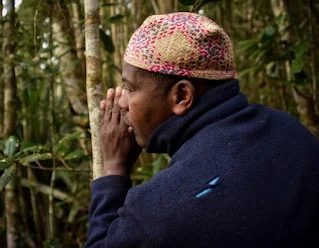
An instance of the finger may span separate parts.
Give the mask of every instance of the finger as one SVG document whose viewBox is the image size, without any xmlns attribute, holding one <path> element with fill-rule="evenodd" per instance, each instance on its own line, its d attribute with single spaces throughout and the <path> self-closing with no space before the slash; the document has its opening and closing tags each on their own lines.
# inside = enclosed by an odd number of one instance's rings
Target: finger
<svg viewBox="0 0 319 248">
<path fill-rule="evenodd" d="M 114 89 L 110 88 L 111 89 L 108 89 L 107 93 L 105 109 L 105 120 L 109 122 L 110 122 L 112 116 L 112 112 L 114 97 Z"/>
<path fill-rule="evenodd" d="M 103 101 L 100 101 L 100 118 L 103 119 L 104 117 L 106 103 L 105 100 L 101 100 Z"/>
<path fill-rule="evenodd" d="M 128 112 L 124 109 L 120 109 L 120 126 L 123 128 L 127 128 L 128 126 L 128 125 L 125 120 L 125 116 L 127 113 Z"/>
<path fill-rule="evenodd" d="M 118 124 L 120 121 L 120 109 L 121 109 L 118 103 L 119 103 L 119 100 L 121 96 L 122 90 L 122 88 L 118 87 L 117 87 L 115 91 L 115 95 L 113 104 L 112 113 L 112 122 L 116 124 Z"/>
<path fill-rule="evenodd" d="M 105 100 L 101 100 L 100 103 L 100 109 L 101 111 L 105 111 L 106 103 L 106 101 Z"/>
</svg>

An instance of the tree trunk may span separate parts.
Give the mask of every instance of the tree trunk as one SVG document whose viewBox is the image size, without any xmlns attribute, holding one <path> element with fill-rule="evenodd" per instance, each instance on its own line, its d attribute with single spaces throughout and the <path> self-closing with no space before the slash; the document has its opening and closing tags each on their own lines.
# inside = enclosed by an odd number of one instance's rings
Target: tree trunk
<svg viewBox="0 0 319 248">
<path fill-rule="evenodd" d="M 100 49 L 99 20 L 99 0 L 85 0 L 85 27 L 86 31 L 85 33 L 86 55 L 86 67 L 87 75 L 86 80 L 87 98 L 89 113 L 91 133 L 92 144 L 93 166 L 93 179 L 103 176 L 103 167 L 102 156 L 100 148 L 100 137 L 99 133 L 100 125 L 100 113 L 99 108 L 100 102 L 103 97 L 102 91 L 101 72 Z"/>
<path fill-rule="evenodd" d="M 111 24 L 111 31 L 113 42 L 114 40 L 115 51 L 113 54 L 113 63 L 117 69 L 112 71 L 116 72 L 114 74 L 115 85 L 120 85 L 122 82 L 122 77 L 120 72 L 122 68 L 122 61 L 121 46 L 122 36 L 121 29 L 121 25 L 119 24 Z M 120 2 L 119 4 L 111 7 L 111 16 L 115 15 L 120 14 L 120 6 L 119 8 Z"/>
<path fill-rule="evenodd" d="M 313 134 L 319 137 L 319 118 L 316 112 L 316 98 L 317 92 L 315 92 L 317 89 L 315 79 L 311 88 L 300 87 L 297 85 L 292 88 L 293 98 L 297 105 L 297 110 L 300 116 L 301 121 L 306 125 Z M 283 13 L 287 15 L 286 21 L 282 22 L 279 26 L 279 30 L 281 33 L 281 39 L 286 42 L 291 43 L 293 35 L 297 36 L 299 32 L 292 32 L 292 28 L 296 28 L 291 21 L 293 13 L 291 13 L 292 9 L 289 9 L 286 0 L 271 0 L 271 4 L 274 15 L 276 17 Z M 291 61 L 287 60 L 285 62 L 285 68 L 287 77 L 287 81 L 291 81 L 293 77 L 291 70 Z"/>
<path fill-rule="evenodd" d="M 7 138 L 15 133 L 16 113 L 16 104 L 17 90 L 14 65 L 12 59 L 15 52 L 14 35 L 15 19 L 14 0 L 7 0 L 5 6 L 7 13 L 5 17 L 4 16 L 5 22 L 3 32 L 3 44 L 2 49 L 5 59 L 3 68 L 4 84 L 4 117 L 5 115 L 4 124 L 4 138 Z M 10 183 L 7 184 L 5 191 L 5 201 L 6 223 L 6 228 L 7 248 L 15 248 L 19 246 L 19 204 L 17 179 L 13 179 Z"/>
<path fill-rule="evenodd" d="M 4 89 L 3 72 L 3 68 L 1 64 L 0 66 L 0 139 L 4 138 L 3 137 L 3 132 L 4 126 L 3 128 L 4 122 L 3 124 L 4 118 Z M 3 28 L 3 18 L 2 14 L 3 6 L 3 2 L 4 1 L 0 0 L 0 40 L 2 40 Z"/>
<path fill-rule="evenodd" d="M 2 48 L 5 59 L 3 68 L 4 86 L 4 111 L 5 115 L 4 124 L 4 137 L 7 138 L 14 133 L 15 129 L 16 113 L 16 102 L 17 90 L 15 72 L 14 65 L 12 59 L 14 55 L 15 46 L 14 41 L 14 27 L 15 19 L 14 4 L 14 0 L 8 0 L 6 5 L 7 13 L 5 17 L 4 31 L 3 33 L 4 39 Z"/>
<path fill-rule="evenodd" d="M 83 79 L 84 77 L 84 71 L 81 70 L 81 66 L 78 65 L 82 63 L 77 59 L 76 51 L 73 46 L 74 42 L 73 30 L 72 32 L 70 28 L 69 13 L 66 5 L 61 1 L 59 5 L 61 6 L 61 10 L 57 7 L 55 7 L 57 11 L 63 11 L 62 17 L 57 15 L 52 26 L 54 35 L 53 35 L 55 43 L 60 46 L 55 50 L 55 56 L 60 58 L 60 68 L 63 81 L 65 85 L 68 99 L 72 107 L 73 111 L 77 114 L 87 114 L 87 108 L 85 88 Z"/>
<path fill-rule="evenodd" d="M 175 8 L 174 5 L 175 1 L 173 0 L 158 0 L 157 3 L 158 8 L 159 10 L 159 14 L 173 13 L 171 12 L 173 12 Z"/>
<path fill-rule="evenodd" d="M 80 13 L 80 1 L 78 0 L 74 1 L 76 2 L 72 2 L 73 24 L 75 36 L 75 42 L 76 46 L 77 56 L 81 63 L 81 68 L 83 72 L 85 71 L 85 67 L 84 44 L 84 37 L 83 37 L 80 23 L 81 19 L 82 19 Z"/>
</svg>

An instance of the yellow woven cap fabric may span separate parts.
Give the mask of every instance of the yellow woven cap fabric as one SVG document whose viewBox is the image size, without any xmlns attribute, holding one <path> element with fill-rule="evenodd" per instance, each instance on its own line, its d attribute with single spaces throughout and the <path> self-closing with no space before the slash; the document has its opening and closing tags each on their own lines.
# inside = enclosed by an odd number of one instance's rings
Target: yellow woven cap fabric
<svg viewBox="0 0 319 248">
<path fill-rule="evenodd" d="M 223 29 L 214 22 L 208 18 L 194 13 L 181 12 L 162 15 L 155 15 L 148 17 L 140 27 L 133 34 L 127 46 L 124 56 L 124 60 L 128 63 L 136 67 L 150 71 L 166 74 L 215 80 L 220 80 L 231 79 L 235 77 L 235 67 L 233 47 L 230 39 Z"/>
</svg>

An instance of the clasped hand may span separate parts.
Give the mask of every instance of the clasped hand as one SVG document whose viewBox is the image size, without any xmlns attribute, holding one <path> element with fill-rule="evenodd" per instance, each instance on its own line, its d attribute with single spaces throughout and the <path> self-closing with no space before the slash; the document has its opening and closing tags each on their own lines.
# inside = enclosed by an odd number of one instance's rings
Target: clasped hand
<svg viewBox="0 0 319 248">
<path fill-rule="evenodd" d="M 125 123 L 124 118 L 126 111 L 120 107 L 119 102 L 123 92 L 122 88 L 118 87 L 115 89 L 108 89 L 106 100 L 102 100 L 100 104 L 101 120 L 101 126 L 100 130 L 101 140 L 101 148 L 103 157 L 104 171 L 105 175 L 117 175 L 129 177 L 130 175 L 131 169 L 141 152 L 142 148 L 138 146 L 132 134 L 130 134 L 128 130 L 129 126 Z"/>
</svg>

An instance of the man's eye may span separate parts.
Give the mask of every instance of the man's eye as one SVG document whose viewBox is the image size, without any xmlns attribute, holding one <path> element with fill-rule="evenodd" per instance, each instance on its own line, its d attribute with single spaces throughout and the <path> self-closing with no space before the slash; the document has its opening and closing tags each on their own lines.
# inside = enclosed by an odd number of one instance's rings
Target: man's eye
<svg viewBox="0 0 319 248">
<path fill-rule="evenodd" d="M 123 89 L 129 92 L 130 94 L 132 91 L 132 89 L 128 88 L 127 85 L 124 85 Z"/>
</svg>

